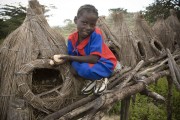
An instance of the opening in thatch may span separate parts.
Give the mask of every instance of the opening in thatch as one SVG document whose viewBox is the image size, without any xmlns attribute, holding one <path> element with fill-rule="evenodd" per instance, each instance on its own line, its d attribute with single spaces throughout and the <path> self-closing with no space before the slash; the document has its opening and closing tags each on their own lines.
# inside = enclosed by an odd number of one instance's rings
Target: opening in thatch
<svg viewBox="0 0 180 120">
<path fill-rule="evenodd" d="M 32 80 L 32 92 L 35 94 L 40 94 L 40 93 L 49 91 L 49 90 L 62 84 L 63 83 L 63 79 L 62 78 L 59 70 L 52 69 L 48 69 L 42 68 L 44 69 L 36 69 L 33 71 Z"/>
<path fill-rule="evenodd" d="M 133 34 L 131 35 L 131 39 L 133 39 L 133 45 L 135 54 L 136 52 L 137 58 L 137 62 L 138 62 L 145 59 L 147 55 L 147 54 L 144 43 L 143 44 L 142 40 Z"/>
<path fill-rule="evenodd" d="M 160 39 L 152 39 L 150 44 L 151 44 L 152 49 L 153 48 L 154 53 L 156 53 L 156 55 L 159 55 L 163 53 L 164 51 L 164 47 L 160 41 L 157 41 Z M 154 36 L 154 38 L 155 38 L 155 37 Z"/>
<path fill-rule="evenodd" d="M 138 50 L 141 56 L 144 57 L 145 57 L 146 53 L 145 55 L 145 50 L 143 45 L 142 42 L 139 41 L 137 44 Z"/>
<path fill-rule="evenodd" d="M 164 50 L 163 46 L 160 41 L 159 41 L 157 36 L 155 34 L 151 28 L 147 23 L 143 17 L 139 12 L 137 15 L 136 13 L 136 21 L 135 26 L 134 33 L 139 39 L 143 44 L 144 46 L 146 55 L 147 55 L 145 59 L 149 59 L 149 58 L 159 55 L 164 52 Z"/>
<path fill-rule="evenodd" d="M 160 42 L 154 41 L 154 44 L 157 49 L 161 51 L 162 51 L 162 47 L 161 44 L 158 43 Z"/>
</svg>

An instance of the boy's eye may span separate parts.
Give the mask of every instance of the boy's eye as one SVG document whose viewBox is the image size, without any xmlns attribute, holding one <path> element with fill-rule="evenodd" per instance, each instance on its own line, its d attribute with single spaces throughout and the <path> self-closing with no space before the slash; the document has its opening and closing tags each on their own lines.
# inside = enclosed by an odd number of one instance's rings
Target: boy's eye
<svg viewBox="0 0 180 120">
<path fill-rule="evenodd" d="M 82 22 L 85 26 L 87 23 L 88 22 L 82 21 Z"/>
<path fill-rule="evenodd" d="M 96 26 L 96 24 L 91 24 L 91 28 L 92 27 Z"/>
<path fill-rule="evenodd" d="M 88 23 L 91 27 L 95 27 L 97 25 L 93 23 L 89 23 L 86 21 L 81 21 L 83 25 L 87 25 Z"/>
</svg>

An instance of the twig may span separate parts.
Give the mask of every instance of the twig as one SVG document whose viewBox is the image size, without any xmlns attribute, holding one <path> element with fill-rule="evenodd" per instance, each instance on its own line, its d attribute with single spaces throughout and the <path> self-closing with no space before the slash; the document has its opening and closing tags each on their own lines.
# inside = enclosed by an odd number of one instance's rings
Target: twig
<svg viewBox="0 0 180 120">
<path fill-rule="evenodd" d="M 172 57 L 170 52 L 167 48 L 168 59 L 169 57 L 168 62 L 168 63 L 171 75 L 173 82 L 178 90 L 180 91 L 180 84 L 178 83 L 176 75 L 174 69 L 172 61 Z"/>
</svg>

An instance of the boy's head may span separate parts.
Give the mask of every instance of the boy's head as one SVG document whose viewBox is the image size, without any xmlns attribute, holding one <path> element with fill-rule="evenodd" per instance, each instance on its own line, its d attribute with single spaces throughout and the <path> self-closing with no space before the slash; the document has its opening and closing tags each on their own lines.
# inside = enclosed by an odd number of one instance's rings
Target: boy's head
<svg viewBox="0 0 180 120">
<path fill-rule="evenodd" d="M 85 5 L 81 6 L 78 10 L 77 15 L 74 20 L 75 24 L 76 23 L 78 31 L 79 37 L 79 39 L 83 39 L 87 37 L 94 31 L 98 17 L 98 10 L 92 5 L 86 4 L 88 5 Z"/>
<path fill-rule="evenodd" d="M 93 14 L 97 15 L 98 18 L 98 10 L 92 5 L 87 4 L 82 6 L 78 9 L 77 16 L 78 17 L 80 17 L 84 12 L 91 13 L 95 13 Z"/>
</svg>

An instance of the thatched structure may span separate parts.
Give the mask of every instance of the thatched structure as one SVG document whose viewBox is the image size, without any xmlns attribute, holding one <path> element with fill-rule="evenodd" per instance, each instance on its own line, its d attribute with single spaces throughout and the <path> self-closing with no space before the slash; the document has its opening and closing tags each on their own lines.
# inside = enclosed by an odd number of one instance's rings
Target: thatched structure
<svg viewBox="0 0 180 120">
<path fill-rule="evenodd" d="M 141 48 L 137 47 L 137 38 L 136 40 L 132 33 L 129 29 L 125 21 L 124 22 L 124 17 L 122 12 L 115 12 L 112 14 L 113 22 L 114 22 L 112 31 L 113 31 L 117 38 L 117 42 L 122 46 L 119 48 L 119 52 L 118 54 L 120 61 L 123 64 L 121 65 L 133 67 L 142 59 L 139 59 L 141 55 L 139 51 L 140 49 Z M 128 120 L 129 109 L 130 101 L 131 96 L 126 96 L 128 97 L 121 101 L 121 120 Z"/>
<path fill-rule="evenodd" d="M 136 13 L 135 27 L 134 32 L 135 36 L 137 36 L 142 43 L 145 49 L 144 54 L 145 52 L 145 60 L 146 60 L 152 57 L 157 56 L 163 53 L 164 49 L 163 46 L 158 39 L 160 39 L 157 36 L 148 24 L 140 13 L 138 13 L 137 15 Z"/>
<path fill-rule="evenodd" d="M 123 67 L 123 69 L 115 72 L 109 79 L 107 90 L 100 96 L 90 95 L 82 98 L 78 93 L 80 93 L 81 86 L 80 78 L 77 82 L 74 77 L 69 70 L 70 70 L 70 66 L 68 63 L 63 65 L 54 67 L 49 65 L 50 57 L 55 54 L 67 54 L 64 38 L 54 30 L 50 28 L 43 14 L 43 7 L 35 0 L 30 0 L 26 18 L 21 26 L 9 35 L 4 41 L 0 49 L 0 120 L 35 120 L 33 119 L 41 120 L 52 120 L 56 119 L 63 120 L 68 120 L 81 118 L 84 120 L 100 120 L 106 111 L 110 109 L 117 101 L 123 100 L 130 96 L 140 92 L 156 100 L 165 100 L 165 98 L 156 93 L 147 90 L 146 86 L 155 82 L 160 78 L 164 76 L 172 76 L 172 81 L 178 90 L 180 90 L 180 70 L 179 66 L 180 60 L 179 50 L 172 54 L 167 48 L 167 55 L 164 54 L 158 57 L 152 58 L 146 61 L 142 60 L 133 64 L 129 61 L 129 66 L 134 65 L 134 67 Z M 116 48 L 120 49 L 119 41 L 115 42 L 114 40 L 118 40 L 120 36 L 122 40 L 126 40 L 130 43 L 121 43 L 124 45 L 132 47 L 128 51 L 132 50 L 133 46 L 138 46 L 135 50 L 143 48 L 144 42 L 137 40 L 139 37 L 132 37 L 132 34 L 128 30 L 124 22 L 120 21 L 117 28 L 118 30 L 123 31 L 121 36 L 118 34 L 113 35 L 104 23 L 102 28 L 104 36 L 113 39 L 109 39 Z M 169 88 L 168 96 L 172 95 L 172 88 Z M 170 106 L 167 108 L 171 108 L 170 104 L 171 100 L 169 96 L 167 104 Z M 172 112 L 167 109 L 168 116 L 172 116 L 168 113 Z M 139 44 L 133 44 L 132 39 Z M 131 57 L 127 57 L 127 60 L 131 59 Z M 139 51 L 139 53 L 143 53 L 143 51 Z M 123 52 L 119 51 L 120 55 Z M 136 55 L 135 52 L 132 54 Z"/>
<path fill-rule="evenodd" d="M 115 35 L 117 39 L 117 42 L 122 46 L 119 48 L 119 52 L 118 54 L 120 61 L 123 64 L 121 65 L 130 66 L 134 66 L 136 65 L 138 60 L 137 59 L 137 55 L 135 51 L 135 49 L 133 45 L 134 42 L 131 36 L 132 36 L 132 33 L 130 31 L 123 18 L 123 13 L 119 12 L 114 12 L 112 15 L 114 24 L 113 25 L 113 30 L 112 30 Z"/>
<path fill-rule="evenodd" d="M 176 43 L 177 41 L 177 43 L 180 47 L 180 23 L 177 17 L 176 13 L 172 8 L 170 11 L 170 16 L 165 20 L 168 25 L 173 29 L 175 35 L 174 39 Z"/>
<path fill-rule="evenodd" d="M 101 29 L 104 39 L 105 42 L 111 50 L 116 56 L 119 61 L 119 57 L 118 53 L 119 55 L 119 51 L 121 47 L 122 46 L 118 43 L 118 39 L 110 29 L 108 25 L 106 23 L 105 16 L 101 16 L 98 18 L 97 25 L 96 23 L 97 27 L 99 27 Z"/>
<path fill-rule="evenodd" d="M 154 32 L 158 37 L 161 43 L 163 44 L 164 48 L 166 48 L 170 49 L 173 53 L 174 49 L 174 33 L 172 29 L 165 21 L 163 17 L 163 15 L 160 16 L 159 17 L 158 15 L 157 20 L 152 28 L 152 29 Z"/>
<path fill-rule="evenodd" d="M 24 119 L 22 120 L 36 119 L 32 117 L 36 117 L 41 116 L 41 114 L 33 111 L 38 109 L 41 112 L 46 114 L 56 110 L 70 102 L 75 99 L 73 94 L 76 94 L 80 87 L 76 86 L 76 82 L 77 82 L 69 70 L 70 70 L 70 66 L 68 63 L 57 67 L 53 67 L 49 65 L 49 57 L 55 54 L 66 54 L 67 52 L 64 38 L 57 32 L 50 28 L 43 14 L 44 12 L 44 7 L 39 4 L 37 0 L 29 0 L 29 6 L 27 10 L 27 15 L 22 25 L 9 35 L 4 41 L 1 46 L 0 51 L 0 115 L 1 120 L 11 119 L 16 120 Z M 17 110 L 21 110 L 20 112 Z M 37 87 L 35 86 L 40 85 Z"/>
</svg>

